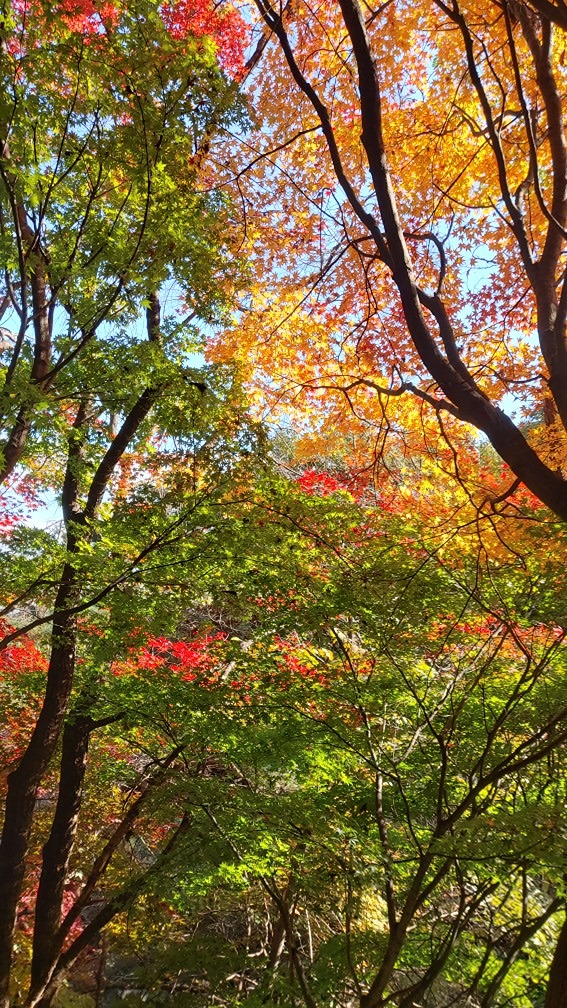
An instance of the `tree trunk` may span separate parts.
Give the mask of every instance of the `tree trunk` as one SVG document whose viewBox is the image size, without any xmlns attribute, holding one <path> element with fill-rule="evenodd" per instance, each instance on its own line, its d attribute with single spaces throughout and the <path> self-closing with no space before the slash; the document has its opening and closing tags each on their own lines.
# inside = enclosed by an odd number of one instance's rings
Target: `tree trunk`
<svg viewBox="0 0 567 1008">
<path fill-rule="evenodd" d="M 31 993 L 44 986 L 60 950 L 59 932 L 65 884 L 70 856 L 74 843 L 79 812 L 81 807 L 89 741 L 93 723 L 90 717 L 79 714 L 64 728 L 58 798 L 49 837 L 42 852 L 42 867 L 36 901 L 31 972 Z"/>
<path fill-rule="evenodd" d="M 0 1007 L 7 1008 L 9 1001 L 9 989 L 14 933 L 18 903 L 25 878 L 25 865 L 38 788 L 55 750 L 63 723 L 72 686 L 75 664 L 75 633 L 74 618 L 65 613 L 56 614 L 53 623 L 53 646 L 48 670 L 46 691 L 42 709 L 26 750 L 18 766 L 8 777 L 4 822 L 0 843 Z M 56 610 L 65 610 L 74 591 L 75 579 L 73 568 L 68 563 L 64 570 L 56 601 Z"/>
</svg>

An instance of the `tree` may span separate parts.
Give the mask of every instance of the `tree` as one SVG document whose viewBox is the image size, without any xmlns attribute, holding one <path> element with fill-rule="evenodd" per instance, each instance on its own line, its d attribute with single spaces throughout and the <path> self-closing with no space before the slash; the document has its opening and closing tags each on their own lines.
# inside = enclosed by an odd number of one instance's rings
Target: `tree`
<svg viewBox="0 0 567 1008">
<path fill-rule="evenodd" d="M 274 169 L 266 157 L 232 182 L 241 202 L 218 195 L 222 180 L 208 178 L 203 158 L 242 117 L 234 85 L 242 70 L 243 23 L 231 9 L 207 4 L 17 4 L 4 18 L 0 247 L 4 272 L 4 491 L 9 510 L 0 527 L 4 571 L 0 684 L 10 718 L 2 741 L 8 766 L 0 854 L 0 991 L 2 1003 L 51 1008 L 63 982 L 102 941 L 128 942 L 118 920 L 126 913 L 147 946 L 150 926 L 163 940 L 153 970 L 191 953 L 195 964 L 181 994 L 201 1003 L 319 1005 L 444 1004 L 473 997 L 485 1008 L 540 997 L 556 937 L 547 998 L 553 1008 L 561 978 L 565 870 L 562 755 L 565 740 L 563 530 L 549 523 L 532 494 L 477 443 L 456 484 L 430 478 L 455 462 L 459 419 L 501 416 L 470 380 L 498 396 L 507 383 L 525 389 L 530 424 L 509 443 L 541 457 L 536 475 L 562 489 L 560 443 L 546 456 L 535 390 L 517 360 L 506 366 L 471 339 L 475 373 L 458 368 L 443 310 L 466 322 L 466 234 L 426 238 L 440 256 L 441 274 L 424 253 L 418 265 L 436 293 L 411 285 L 389 188 L 383 201 L 381 160 L 376 183 L 384 233 L 367 213 L 363 148 L 351 142 L 356 96 L 344 57 L 339 8 L 324 9 L 315 29 L 304 10 L 264 11 L 268 27 L 303 54 L 299 77 L 314 70 L 324 91 L 335 86 L 333 117 L 302 127 L 300 140 L 321 129 L 328 145 L 343 127 L 342 149 L 359 188 L 346 205 L 332 179 L 324 143 L 306 151 L 282 138 L 282 157 L 319 182 L 314 215 L 274 194 L 251 213 L 249 189 Z M 200 323 L 221 322 L 256 266 L 273 258 L 273 245 L 255 244 L 267 225 L 273 242 L 318 254 L 317 273 L 297 254 L 286 275 L 275 257 L 275 303 L 252 289 L 253 311 L 240 327 L 243 353 L 266 337 L 261 353 L 272 394 L 277 360 L 295 376 L 308 365 L 310 346 L 289 360 L 299 293 L 306 335 L 317 337 L 310 406 L 328 394 L 335 422 L 339 400 L 353 406 L 412 390 L 438 421 L 437 441 L 426 427 L 428 454 L 417 458 L 423 416 L 401 407 L 395 446 L 376 486 L 361 460 L 359 424 L 328 439 L 318 420 L 307 435 L 329 453 L 329 472 L 300 445 L 274 467 L 263 428 L 251 418 L 233 362 L 195 364 Z M 410 327 L 429 310 L 445 338 L 440 376 L 461 376 L 442 401 L 415 356 L 393 362 L 385 392 L 372 339 L 377 320 L 388 318 L 401 347 L 407 324 L 388 311 L 392 287 L 376 285 L 384 265 L 394 271 Z M 509 240 L 498 211 L 479 222 L 476 185 L 446 157 L 451 185 L 438 206 L 446 226 L 462 202 L 461 226 L 475 222 L 486 248 Z M 455 146 L 462 163 L 487 152 L 475 124 L 477 94 L 464 83 L 465 106 L 454 130 L 427 121 L 423 135 Z M 402 141 L 419 103 L 410 78 L 383 95 Z M 547 247 L 550 230 L 543 206 L 549 180 L 534 175 L 529 242 Z M 34 527 L 29 514 L 42 494 L 61 501 L 60 527 Z M 492 31 L 513 40 L 533 22 L 503 12 Z M 422 30 L 421 12 L 407 6 L 388 38 Z M 512 163 L 522 165 L 522 113 L 510 121 Z M 457 35 L 434 43 L 452 68 L 460 61 Z M 355 315 L 362 263 L 369 308 L 362 329 Z M 433 43 L 414 48 L 426 79 L 437 55 Z M 319 223 L 326 192 L 338 208 L 328 236 Z M 291 320 L 275 350 L 270 336 L 283 305 Z M 336 263 L 345 263 L 334 305 L 315 302 L 334 285 Z M 521 268 L 510 253 L 501 286 L 520 283 Z M 501 49 L 489 50 L 486 64 L 506 83 Z M 273 52 L 258 74 L 287 75 Z M 550 135 L 538 136 L 538 159 L 554 150 Z M 275 100 L 268 113 L 272 132 L 284 113 Z M 407 241 L 424 239 L 423 220 L 415 219 Z M 263 33 L 247 66 L 254 68 L 267 43 Z M 530 324 L 518 308 L 514 339 Z M 244 208 L 244 242 L 238 238 L 237 207 Z M 383 411 L 384 439 L 392 426 L 389 407 Z M 295 222 L 291 236 L 279 234 L 283 220 Z"/>
<path fill-rule="evenodd" d="M 223 615 L 238 611 L 240 629 L 173 642 L 159 637 L 132 648 L 106 696 L 117 710 L 129 695 L 137 696 L 127 729 L 147 753 L 166 730 L 171 744 L 184 745 L 182 760 L 154 817 L 183 809 L 192 823 L 168 873 L 169 927 L 155 925 L 155 962 L 144 953 L 140 985 L 151 991 L 167 987 L 166 970 L 177 977 L 170 996 L 195 1003 L 340 1005 L 421 1004 L 530 1005 L 542 996 L 564 905 L 564 807 L 563 742 L 565 735 L 564 634 L 553 622 L 555 598 L 541 599 L 540 623 L 528 620 L 547 555 L 536 534 L 528 570 L 515 571 L 507 555 L 479 575 L 474 547 L 452 565 L 428 554 L 419 521 L 408 515 L 357 505 L 324 474 L 310 475 L 294 489 L 271 478 L 245 516 L 256 532 L 241 540 L 249 559 L 261 557 L 262 564 L 244 574 L 237 556 Z M 147 950 L 149 907 L 163 921 L 163 878 L 155 880 L 141 909 L 131 908 L 129 929 L 135 947 Z"/>
<path fill-rule="evenodd" d="M 3 328 L 3 408 L 7 434 L 3 446 L 2 478 L 8 482 L 8 501 L 43 491 L 60 496 L 62 535 L 20 528 L 16 517 L 6 523 L 4 616 L 16 613 L 15 625 L 6 629 L 1 646 L 11 654 L 34 628 L 49 627 L 45 686 L 36 719 L 8 775 L 0 851 L 0 1001 L 9 1003 L 17 907 L 24 887 L 39 788 L 61 743 L 58 797 L 42 851 L 36 898 L 29 1004 L 49 1003 L 62 977 L 56 967 L 67 935 L 61 930 L 67 866 L 74 845 L 90 736 L 102 723 L 90 714 L 99 690 L 97 679 L 79 681 L 80 616 L 114 593 L 120 600 L 118 637 L 127 632 L 140 601 L 135 586 L 159 555 L 172 549 L 200 506 L 232 473 L 238 459 L 254 452 L 259 432 L 247 419 L 227 369 L 212 369 L 206 377 L 190 364 L 196 338 L 190 323 L 219 315 L 240 271 L 231 253 L 227 206 L 223 200 L 199 188 L 191 168 L 210 120 L 228 121 L 235 113 L 232 77 L 241 70 L 242 23 L 233 11 L 215 12 L 211 6 L 48 4 L 31 2 L 5 9 L 2 30 L 1 258 L 4 283 L 2 310 L 13 329 Z M 165 438 L 174 439 L 186 462 L 175 474 Z M 70 704 L 75 707 L 63 732 Z"/>
<path fill-rule="evenodd" d="M 226 429 L 245 441 L 222 440 L 222 408 L 211 433 L 217 463 L 206 445 L 190 455 L 198 429 L 194 416 L 183 457 L 165 447 L 124 485 L 117 480 L 111 507 L 94 525 L 94 538 L 76 559 L 85 609 L 73 632 L 77 653 L 72 704 L 55 758 L 43 774 L 42 801 L 30 839 L 14 962 L 16 982 L 23 985 L 32 955 L 32 1003 L 49 1004 L 57 987 L 88 952 L 95 963 L 100 931 L 126 913 L 129 928 L 113 927 L 109 949 L 145 949 L 139 984 L 145 991 L 173 987 L 172 997 L 232 1005 L 246 997 L 249 1004 L 380 1004 L 380 997 L 438 1005 L 467 995 L 486 1007 L 527 997 L 534 982 L 542 991 L 562 904 L 564 696 L 564 633 L 556 623 L 565 603 L 554 582 L 562 575 L 561 536 L 551 557 L 539 523 L 524 531 L 524 567 L 517 566 L 518 522 L 508 514 L 494 515 L 496 548 L 479 558 L 477 537 L 464 531 L 432 540 L 431 526 L 393 494 L 390 503 L 358 478 L 355 498 L 342 487 L 352 476 L 306 469 L 293 480 L 269 473 L 248 456 L 251 433 L 228 411 Z M 15 726 L 37 692 L 44 659 L 21 628 L 4 650 L 3 684 Z M 29 564 L 43 573 L 59 559 L 43 530 L 14 528 L 6 564 L 15 584 L 29 584 Z M 42 583 L 32 597 L 45 605 L 57 585 Z M 45 610 L 28 627 L 50 626 Z M 30 935 L 28 909 L 35 904 L 35 927 Z M 22 738 L 14 733 L 6 741 L 18 751 Z"/>
<path fill-rule="evenodd" d="M 188 320 L 213 314 L 220 282 L 229 282 L 227 247 L 218 243 L 223 212 L 222 200 L 199 189 L 193 165 L 211 119 L 222 119 L 235 99 L 234 85 L 215 65 L 216 48 L 221 45 L 221 61 L 233 77 L 240 69 L 242 28 L 235 14 L 215 15 L 207 2 L 190 9 L 184 4 L 159 9 L 151 4 L 120 8 L 77 4 L 45 5 L 31 2 L 6 11 L 3 28 L 2 187 L 2 267 L 5 277 L 1 313 L 16 331 L 4 328 L 3 354 L 6 364 L 2 397 L 3 421 L 9 431 L 3 447 L 2 480 L 7 478 L 23 455 L 28 439 L 51 425 L 68 387 L 75 388 L 82 355 L 97 338 L 109 344 L 108 325 L 125 340 L 139 308 L 168 279 L 184 285 Z"/>
<path fill-rule="evenodd" d="M 395 425 L 400 396 L 414 395 L 422 402 L 426 429 L 437 419 L 443 436 L 458 446 L 462 438 L 457 420 L 471 425 L 487 437 L 516 479 L 563 519 L 567 516 L 567 495 L 563 476 L 566 374 L 564 257 L 567 221 L 565 138 L 563 111 L 563 5 L 496 2 L 481 10 L 474 3 L 364 4 L 349 0 L 316 8 L 258 2 L 255 6 L 280 48 L 263 61 L 253 93 L 265 132 L 249 140 L 230 166 L 247 210 L 246 233 L 250 246 L 270 243 L 276 301 L 268 304 L 259 291 L 239 332 L 271 377 L 276 371 L 280 396 L 303 386 L 314 410 L 322 389 L 327 403 L 345 397 L 354 414 L 374 412 L 375 423 Z M 522 426 L 520 409 L 535 422 L 536 431 Z M 420 410 L 407 406 L 412 424 L 420 424 Z M 295 367 L 290 346 L 302 344 Z M 269 270 L 270 260 L 258 249 L 258 260 Z M 287 238 L 273 226 L 275 218 L 287 229 Z M 295 96 L 291 115 L 289 89 Z"/>
</svg>

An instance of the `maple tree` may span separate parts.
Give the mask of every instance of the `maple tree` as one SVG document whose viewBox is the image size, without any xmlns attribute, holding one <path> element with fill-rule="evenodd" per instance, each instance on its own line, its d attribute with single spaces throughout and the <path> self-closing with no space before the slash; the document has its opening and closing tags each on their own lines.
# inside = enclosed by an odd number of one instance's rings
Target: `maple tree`
<svg viewBox="0 0 567 1008">
<path fill-rule="evenodd" d="M 4 430 L 1 472 L 8 512 L 2 526 L 5 573 L 3 615 L 20 617 L 3 633 L 2 650 L 21 667 L 30 629 L 50 627 L 34 670 L 46 678 L 11 744 L 0 849 L 0 1001 L 8 1004 L 15 947 L 14 932 L 29 870 L 38 882 L 30 898 L 34 913 L 29 1002 L 48 1002 L 62 979 L 56 968 L 67 934 L 60 927 L 67 901 L 66 870 L 74 844 L 90 735 L 105 724 L 90 715 L 97 684 L 80 681 L 78 616 L 115 592 L 133 608 L 135 593 L 122 589 L 126 581 L 138 582 L 162 548 L 169 551 L 196 508 L 258 441 L 228 369 L 211 369 L 206 378 L 190 364 L 198 333 L 191 321 L 217 317 L 240 274 L 231 246 L 227 203 L 197 183 L 192 165 L 211 119 L 220 122 L 239 116 L 233 80 L 242 70 L 243 23 L 231 8 L 216 11 L 212 5 L 101 4 L 68 1 L 57 5 L 18 1 L 2 15 L 0 213 L 2 276 L 2 406 Z M 38 789 L 59 751 L 58 795 L 39 859 L 28 858 L 37 827 Z M 63 531 L 34 533 L 27 525 L 28 503 L 38 506 L 42 492 L 60 497 Z M 168 512 L 175 485 L 193 487 L 194 497 L 172 517 Z M 167 437 L 187 456 L 174 479 Z M 142 497 L 125 504 L 127 489 L 135 487 Z M 128 604 L 120 615 L 128 628 Z"/>
<path fill-rule="evenodd" d="M 216 582 L 208 581 L 215 602 L 190 616 L 179 638 L 145 634 L 107 668 L 117 634 L 103 638 L 108 615 L 97 615 L 101 644 L 89 660 L 107 665 L 104 693 L 97 702 L 97 717 L 126 710 L 110 748 L 118 767 L 104 770 L 106 785 L 136 775 L 136 752 L 155 759 L 167 745 L 180 748 L 174 773 L 155 795 L 135 829 L 150 851 L 159 850 L 159 829 L 184 810 L 191 823 L 174 857 L 145 881 L 145 900 L 129 910 L 128 938 L 116 931 L 118 947 L 147 949 L 149 927 L 157 946 L 152 963 L 145 952 L 140 985 L 160 990 L 164 971 L 178 975 L 180 1000 L 189 995 L 196 1003 L 264 1003 L 373 1004 L 388 996 L 404 1005 L 419 995 L 428 1003 L 470 997 L 484 1005 L 523 1004 L 542 992 L 561 922 L 563 848 L 564 632 L 555 622 L 558 599 L 554 591 L 540 599 L 537 624 L 526 618 L 540 589 L 546 542 L 530 533 L 531 557 L 526 570 L 515 570 L 510 555 L 490 559 L 483 578 L 473 549 L 457 569 L 427 549 L 428 530 L 410 516 L 354 503 L 347 493 L 331 491 L 321 473 L 322 494 L 313 493 L 313 473 L 289 486 L 272 477 L 232 514 Z M 109 901 L 133 890 L 141 869 L 118 858 Z M 73 863 L 84 866 L 85 840 Z"/>
<path fill-rule="evenodd" d="M 257 111 L 259 129 L 229 146 L 219 138 L 217 158 L 245 209 L 243 241 L 265 278 L 241 305 L 236 327 L 213 352 L 238 354 L 262 386 L 264 401 L 309 412 L 311 424 L 331 419 L 343 433 L 364 425 L 381 458 L 401 440 L 437 442 L 453 448 L 466 479 L 466 454 L 474 448 L 463 422 L 485 435 L 510 469 L 495 498 L 521 483 L 564 520 L 567 516 L 567 497 L 563 471 L 565 451 L 565 295 L 566 191 L 563 4 L 427 2 L 273 4 L 259 0 L 255 7 L 273 40 L 247 88 Z"/>
<path fill-rule="evenodd" d="M 14 983 L 24 986 L 32 956 L 32 1003 L 50 1003 L 57 987 L 86 954 L 100 959 L 99 933 L 126 912 L 128 930 L 112 925 L 110 947 L 143 950 L 142 999 L 177 976 L 172 994 L 198 1003 L 246 1003 L 379 1004 L 381 999 L 475 997 L 487 1006 L 542 991 L 561 921 L 563 850 L 564 649 L 561 536 L 550 559 L 547 532 L 538 522 L 524 528 L 524 567 L 517 565 L 517 522 L 508 514 L 496 515 L 500 547 L 479 556 L 477 537 L 466 532 L 432 538 L 432 526 L 403 506 L 385 507 L 371 485 L 356 481 L 356 498 L 343 487 L 351 475 L 306 468 L 289 480 L 249 460 L 250 435 L 244 427 L 244 453 L 229 440 L 217 466 L 208 452 L 194 457 L 163 449 L 147 471 L 120 488 L 111 513 L 100 516 L 76 563 L 86 610 L 73 631 L 77 656 L 72 704 L 57 756 L 43 772 L 43 807 L 36 813 L 17 928 Z M 13 718 L 34 698 L 47 660 L 27 635 L 49 625 L 51 612 L 21 625 L 2 652 L 4 689 L 19 679 Z M 42 531 L 12 530 L 6 562 L 18 613 L 21 586 L 64 559 Z M 46 579 L 26 596 L 46 605 L 55 586 Z M 52 963 L 51 981 L 40 980 L 46 960 Z M 215 451 L 223 444 L 212 428 Z M 506 547 L 508 525 L 516 535 Z"/>
<path fill-rule="evenodd" d="M 69 382 L 72 388 L 82 359 L 95 339 L 110 345 L 108 325 L 124 339 L 140 305 L 168 279 L 185 285 L 187 318 L 213 314 L 220 284 L 229 282 L 228 245 L 218 242 L 223 216 L 222 200 L 197 185 L 193 165 L 211 119 L 227 117 L 235 96 L 231 78 L 242 70 L 243 27 L 235 12 L 215 13 L 209 3 L 173 6 L 93 4 L 89 2 L 48 4 L 22 2 L 5 14 L 2 65 L 2 266 L 5 278 L 1 304 L 4 321 L 2 351 L 7 362 L 2 393 L 3 424 L 9 432 L 2 446 L 1 478 L 5 481 L 21 458 L 29 440 L 55 422 Z M 216 52 L 228 72 L 220 72 Z"/>
<path fill-rule="evenodd" d="M 533 381 L 532 301 L 518 298 L 527 274 L 540 312 L 556 295 L 537 287 L 561 268 L 559 169 L 544 79 L 530 68 L 521 89 L 511 54 L 529 68 L 543 51 L 550 16 L 561 26 L 562 6 L 545 3 L 483 11 L 389 3 L 366 15 L 371 43 L 393 72 L 380 86 L 385 140 L 406 219 L 398 226 L 372 119 L 370 78 L 352 70 L 371 44 L 357 33 L 352 3 L 268 9 L 245 63 L 248 22 L 230 4 L 16 0 L 2 22 L 0 235 L 3 393 L 0 692 L 7 723 L 0 736 L 4 814 L 0 851 L 0 1003 L 51 1008 L 85 968 L 103 995 L 106 948 L 143 952 L 139 1002 L 152 993 L 190 1004 L 360 1006 L 472 1003 L 482 1008 L 560 1006 L 564 949 L 565 531 L 539 506 L 542 500 L 563 517 L 561 397 L 553 358 Z M 482 96 L 500 101 L 498 134 L 534 264 L 529 274 L 520 225 L 494 182 L 490 158 L 500 157 Z M 275 402 L 298 422 L 295 436 L 266 431 L 249 411 Z M 473 54 L 448 116 L 438 66 L 455 76 L 470 36 Z M 521 431 L 492 405 L 512 388 L 526 413 Z M 312 80 L 325 106 L 289 96 L 289 68 L 302 88 Z M 462 418 L 485 430 L 508 465 L 463 430 Z M 236 86 L 245 80 L 256 115 L 247 127 Z M 470 296 L 481 255 L 489 261 L 490 279 Z M 443 347 L 424 331 L 422 310 L 435 319 Z M 409 275 L 403 240 L 414 250 L 419 289 Z M 550 50 L 558 81 L 563 65 L 558 32 Z M 261 109 L 272 155 L 257 148 Z M 52 525 L 42 512 L 56 497 L 62 521 Z M 449 316 L 458 323 L 458 348 L 445 326 Z M 383 467 L 368 458 L 368 431 Z M 277 35 L 287 61 L 267 41 Z M 531 483 L 521 467 L 536 459 Z M 491 344 L 483 325 L 503 334 Z M 537 111 L 525 117 L 523 93 Z"/>
</svg>

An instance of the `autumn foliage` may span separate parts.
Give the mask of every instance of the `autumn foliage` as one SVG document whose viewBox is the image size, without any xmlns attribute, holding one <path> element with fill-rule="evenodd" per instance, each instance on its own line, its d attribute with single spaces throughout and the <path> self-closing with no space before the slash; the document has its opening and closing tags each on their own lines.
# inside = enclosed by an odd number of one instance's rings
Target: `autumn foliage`
<svg viewBox="0 0 567 1008">
<path fill-rule="evenodd" d="M 565 1008 L 567 653 L 566 343 L 567 151 L 563 109 L 566 78 L 563 4 L 444 2 L 218 3 L 213 0 L 15 0 L 2 19 L 0 127 L 0 561 L 0 761 L 3 817 L 0 841 L 0 1008 L 88 1008 L 108 1002 L 252 1008 Z"/>
<path fill-rule="evenodd" d="M 17 55 L 26 45 L 26 37 L 44 29 L 49 30 L 64 28 L 72 36 L 79 36 L 90 46 L 104 50 L 113 33 L 119 29 L 123 17 L 128 14 L 128 5 L 111 2 L 97 3 L 92 0 L 69 0 L 56 4 L 44 4 L 39 0 L 17 0 L 13 8 L 19 22 L 9 48 Z M 160 5 L 160 15 L 171 38 L 179 42 L 208 38 L 214 45 L 221 66 L 232 78 L 238 78 L 244 69 L 244 52 L 247 40 L 247 31 L 245 23 L 238 11 L 230 6 L 220 8 L 210 0 L 180 0 L 176 3 Z"/>
</svg>

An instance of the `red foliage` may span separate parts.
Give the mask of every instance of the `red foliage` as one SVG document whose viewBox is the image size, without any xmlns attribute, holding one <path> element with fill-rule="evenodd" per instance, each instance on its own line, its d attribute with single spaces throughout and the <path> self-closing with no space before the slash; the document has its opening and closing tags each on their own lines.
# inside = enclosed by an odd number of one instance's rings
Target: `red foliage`
<svg viewBox="0 0 567 1008">
<path fill-rule="evenodd" d="M 14 642 L 0 652 L 0 681 L 6 677 L 15 678 L 21 674 L 39 671 L 43 672 L 47 670 L 47 659 L 42 655 L 37 646 L 27 635 L 23 635 Z M 4 620 L 0 620 L 0 635 L 5 636 L 13 632 L 14 628 Z"/>
<path fill-rule="evenodd" d="M 37 494 L 34 478 L 27 476 L 12 476 L 3 487 L 0 493 L 0 539 L 9 536 L 17 524 L 26 520 L 31 512 L 37 509 L 42 504 Z"/>
<path fill-rule="evenodd" d="M 151 671 L 161 669 L 167 669 L 177 674 L 185 681 L 191 681 L 211 670 L 218 661 L 218 656 L 215 652 L 216 643 L 226 640 L 226 634 L 215 633 L 199 635 L 188 641 L 172 641 L 163 637 L 149 638 L 141 648 L 132 648 L 126 660 L 113 663 L 112 670 L 114 675 L 122 675 L 135 674 L 138 669 Z M 202 685 L 209 685 L 208 681 L 203 680 Z"/>
<path fill-rule="evenodd" d="M 331 494 L 346 489 L 337 479 L 323 472 L 319 473 L 313 470 L 306 470 L 296 481 L 297 483 L 305 493 L 323 497 L 329 496 Z"/>
<path fill-rule="evenodd" d="M 110 2 L 96 4 L 91 0 L 62 0 L 60 8 L 63 19 L 69 30 L 86 36 L 104 33 L 116 25 L 119 15 L 118 9 Z"/>
<path fill-rule="evenodd" d="M 190 37 L 201 39 L 209 36 L 215 44 L 219 63 L 228 75 L 236 79 L 241 76 L 244 68 L 244 52 L 248 38 L 248 29 L 240 14 L 230 6 L 221 8 L 211 0 L 173 0 L 161 6 L 161 15 L 166 29 L 172 38 L 181 41 Z M 51 19 L 47 20 L 46 15 L 58 15 L 67 30 L 83 37 L 86 43 L 92 44 L 98 39 L 100 44 L 104 44 L 104 40 L 118 25 L 120 18 L 120 7 L 109 0 L 60 0 L 56 3 L 47 3 L 43 0 L 15 0 L 14 8 L 20 22 L 20 39 L 8 42 L 9 48 L 21 52 L 27 25 L 33 20 L 36 25 L 45 25 L 47 31 L 53 32 Z"/>
<path fill-rule="evenodd" d="M 286 594 L 278 591 L 265 597 L 257 596 L 251 598 L 250 601 L 259 608 L 263 608 L 268 612 L 272 613 L 283 609 L 287 611 L 292 610 L 298 611 L 301 607 L 301 601 L 293 590 L 289 590 Z"/>
<path fill-rule="evenodd" d="M 33 930 L 36 896 L 37 898 L 37 887 L 39 880 L 39 869 L 36 864 L 30 872 L 29 865 L 26 879 L 28 887 L 21 896 L 19 901 L 17 921 L 18 930 L 29 938 L 33 935 Z M 68 881 L 63 892 L 62 909 L 62 919 L 74 905 L 80 890 L 78 882 L 72 882 Z M 66 948 L 82 931 L 83 920 L 80 916 L 71 926 L 65 945 Z"/>
<path fill-rule="evenodd" d="M 359 504 L 371 494 L 370 503 L 377 503 L 376 495 L 373 490 L 372 481 L 367 471 L 352 470 L 332 476 L 325 472 L 318 472 L 308 468 L 295 481 L 301 488 L 306 493 L 324 497 L 334 493 L 344 491 L 349 493 Z"/>
<path fill-rule="evenodd" d="M 162 16 L 167 29 L 173 38 L 182 40 L 190 36 L 201 38 L 207 36 L 211 37 L 217 46 L 219 62 L 225 71 L 237 80 L 244 70 L 244 50 L 248 35 L 248 29 L 240 14 L 232 7 L 221 8 L 211 0 L 174 0 L 174 2 L 164 4 L 162 8 Z"/>
<path fill-rule="evenodd" d="M 293 677 L 299 676 L 301 678 L 318 682 L 323 685 L 328 685 L 328 677 L 317 668 L 307 666 L 297 658 L 293 650 L 300 645 L 299 639 L 286 639 L 276 636 L 274 640 L 277 647 L 283 657 L 283 662 L 278 662 L 280 669 L 291 672 Z"/>
<path fill-rule="evenodd" d="M 86 39 L 105 35 L 107 31 L 115 26 L 119 17 L 119 10 L 112 2 L 105 2 L 97 4 L 92 0 L 61 0 L 57 5 L 49 5 L 50 12 L 60 14 L 62 22 L 69 31 L 81 35 Z M 43 24 L 45 20 L 45 14 L 41 3 L 36 0 L 15 0 L 14 10 L 20 21 L 22 37 L 31 20 Z M 17 42 L 9 43 L 9 49 L 21 52 L 23 37 Z"/>
<path fill-rule="evenodd" d="M 43 672 L 47 670 L 47 661 L 33 641 L 24 635 L 0 651 L 0 706 L 2 710 L 2 722 L 0 726 L 0 768 L 2 773 L 21 756 L 36 722 L 40 707 L 40 701 L 37 697 L 26 698 L 26 689 L 21 690 L 17 688 L 18 680 L 30 673 Z M 14 627 L 0 618 L 0 637 L 4 637 L 13 631 Z"/>
</svg>

